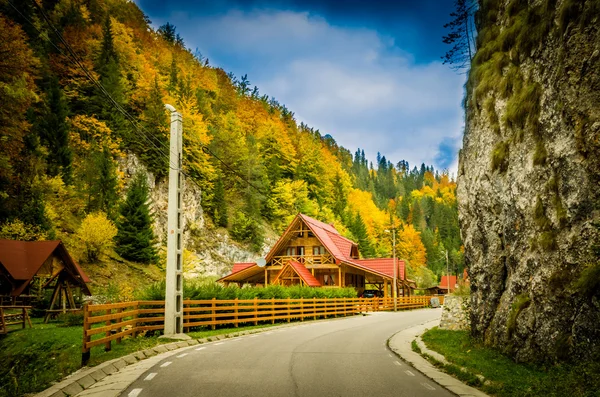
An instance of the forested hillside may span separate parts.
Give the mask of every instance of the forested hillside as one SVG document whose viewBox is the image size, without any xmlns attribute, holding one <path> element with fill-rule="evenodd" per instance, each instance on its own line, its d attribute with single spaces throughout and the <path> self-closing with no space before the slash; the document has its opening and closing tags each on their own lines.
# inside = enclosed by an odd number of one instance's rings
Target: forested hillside
<svg viewBox="0 0 600 397">
<path fill-rule="evenodd" d="M 168 170 L 168 117 L 163 104 L 170 103 L 184 116 L 184 168 L 189 184 L 192 180 L 202 190 L 202 206 L 209 219 L 204 228 L 226 228 L 233 239 L 260 252 L 265 233 L 278 234 L 298 212 L 332 223 L 345 235 L 359 242 L 363 256 L 391 255 L 391 236 L 385 229 L 397 228 L 397 256 L 407 260 L 420 284 L 429 286 L 446 268 L 446 251 L 452 271 L 462 272 L 463 257 L 457 222 L 456 185 L 448 174 L 423 165 L 411 168 L 406 161 L 391 162 L 382 155 L 371 164 L 360 149 L 354 153 L 338 145 L 332 137 L 297 121 L 292 111 L 251 84 L 247 76 L 236 77 L 211 64 L 198 50 L 191 51 L 170 23 L 155 30 L 135 2 L 119 0 L 0 1 L 0 208 L 0 234 L 2 238 L 39 239 L 60 238 L 84 264 L 112 260 L 100 255 L 107 250 L 114 253 L 110 257 L 140 263 L 157 263 L 161 250 L 153 248 L 157 238 L 149 232 L 153 215 L 147 202 L 149 185 L 138 175 L 127 175 L 120 166 L 126 154 L 135 154 L 158 180 L 165 178 Z"/>
</svg>

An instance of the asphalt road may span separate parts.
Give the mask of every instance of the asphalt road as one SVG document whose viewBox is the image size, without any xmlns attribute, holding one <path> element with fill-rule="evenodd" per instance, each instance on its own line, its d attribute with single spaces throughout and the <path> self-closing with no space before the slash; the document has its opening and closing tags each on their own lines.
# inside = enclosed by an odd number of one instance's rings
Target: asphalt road
<svg viewBox="0 0 600 397">
<path fill-rule="evenodd" d="M 322 322 L 309 322 L 296 326 L 195 346 L 160 362 L 145 373 L 120 395 L 129 397 L 254 396 L 297 396 L 301 397 L 338 396 L 454 396 L 401 360 L 387 348 L 386 340 L 399 331 L 440 317 L 442 309 L 424 309 L 398 313 L 382 312 Z"/>
</svg>

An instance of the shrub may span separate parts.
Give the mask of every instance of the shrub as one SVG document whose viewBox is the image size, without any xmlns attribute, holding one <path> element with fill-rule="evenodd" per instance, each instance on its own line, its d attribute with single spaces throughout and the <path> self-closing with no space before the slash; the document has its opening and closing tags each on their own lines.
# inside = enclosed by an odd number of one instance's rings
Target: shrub
<svg viewBox="0 0 600 397">
<path fill-rule="evenodd" d="M 509 337 L 513 333 L 516 327 L 516 320 L 521 311 L 530 305 L 531 299 L 527 294 L 521 294 L 516 296 L 511 306 L 511 310 L 509 314 L 509 318 L 507 320 L 507 330 Z"/>
<path fill-rule="evenodd" d="M 575 289 L 583 295 L 589 298 L 600 295 L 600 261 L 592 264 L 588 264 L 581 273 L 579 277 L 575 283 Z"/>
<path fill-rule="evenodd" d="M 77 236 L 84 246 L 85 255 L 88 262 L 94 262 L 98 260 L 101 255 L 106 253 L 113 248 L 114 244 L 113 240 L 117 233 L 117 229 L 113 223 L 107 217 L 105 213 L 101 212 L 97 212 L 88 215 L 83 221 L 77 232 Z"/>
<path fill-rule="evenodd" d="M 30 241 L 46 240 L 48 236 L 47 232 L 43 230 L 37 225 L 30 225 L 23 223 L 19 218 L 12 221 L 5 223 L 0 226 L 0 238 L 4 239 Z"/>
<path fill-rule="evenodd" d="M 68 327 L 73 326 L 79 326 L 83 325 L 83 313 L 72 312 L 68 312 L 66 313 L 62 313 L 57 316 L 58 321 L 62 323 L 60 326 Z"/>
<path fill-rule="evenodd" d="M 547 152 L 545 147 L 542 141 L 537 141 L 533 159 L 534 166 L 535 165 L 544 165 L 546 162 L 547 156 Z"/>
<path fill-rule="evenodd" d="M 502 141 L 497 143 L 492 152 L 492 159 L 491 163 L 492 171 L 498 170 L 502 173 L 506 172 L 508 167 L 509 145 L 506 141 Z"/>
</svg>

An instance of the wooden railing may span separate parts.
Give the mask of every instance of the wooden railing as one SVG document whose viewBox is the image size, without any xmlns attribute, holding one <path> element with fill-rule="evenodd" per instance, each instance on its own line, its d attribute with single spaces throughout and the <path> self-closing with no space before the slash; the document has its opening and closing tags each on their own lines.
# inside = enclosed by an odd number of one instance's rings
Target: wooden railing
<svg viewBox="0 0 600 397">
<path fill-rule="evenodd" d="M 32 328 L 31 320 L 28 314 L 28 310 L 31 309 L 31 306 L 0 306 L 0 334 L 5 334 L 9 332 L 9 326 L 20 325 L 22 329 L 25 329 L 27 324 Z"/>
<path fill-rule="evenodd" d="M 334 258 L 329 254 L 324 254 L 320 255 L 301 255 L 281 256 L 277 256 L 273 257 L 272 265 L 280 265 L 282 266 L 286 264 L 290 261 L 296 261 L 308 267 L 321 265 L 322 264 L 334 264 L 335 262 Z"/>
<path fill-rule="evenodd" d="M 312 319 L 352 315 L 369 312 L 394 310 L 394 298 L 367 298 L 289 299 L 217 300 L 184 300 L 183 319 L 184 332 L 189 331 L 191 327 L 210 327 L 214 330 L 217 325 L 230 325 L 237 327 L 241 324 L 275 323 L 275 321 L 286 321 Z M 82 365 L 86 365 L 90 357 L 90 349 L 95 346 L 104 345 L 106 351 L 111 350 L 112 340 L 119 344 L 124 336 L 134 336 L 143 331 L 164 330 L 164 301 L 133 301 L 121 303 L 93 305 L 85 304 L 83 310 L 84 315 L 82 357 Z M 432 297 L 424 296 L 413 297 L 399 297 L 397 303 L 398 309 L 402 310 L 427 307 Z"/>
</svg>

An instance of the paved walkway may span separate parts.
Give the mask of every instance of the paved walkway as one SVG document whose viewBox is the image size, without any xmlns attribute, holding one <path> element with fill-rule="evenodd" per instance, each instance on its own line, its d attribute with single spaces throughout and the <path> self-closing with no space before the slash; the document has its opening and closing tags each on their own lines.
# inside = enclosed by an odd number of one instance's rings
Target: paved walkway
<svg viewBox="0 0 600 397">
<path fill-rule="evenodd" d="M 488 395 L 479 390 L 464 384 L 457 379 L 439 370 L 431 364 L 419 354 L 413 351 L 411 345 L 414 340 L 428 329 L 432 328 L 439 325 L 439 319 L 433 321 L 400 331 L 391 338 L 388 343 L 390 349 L 401 357 L 415 368 L 426 376 L 447 389 L 461 397 L 488 397 Z"/>
</svg>

